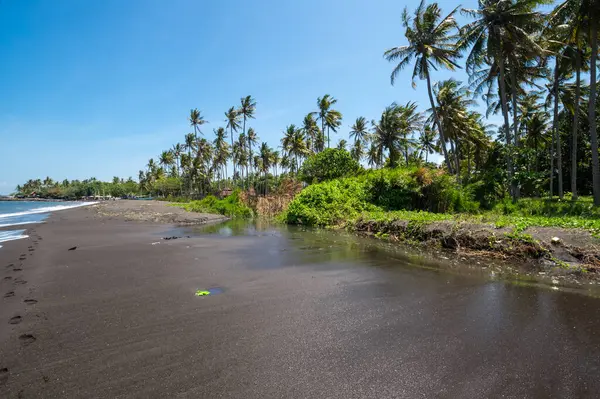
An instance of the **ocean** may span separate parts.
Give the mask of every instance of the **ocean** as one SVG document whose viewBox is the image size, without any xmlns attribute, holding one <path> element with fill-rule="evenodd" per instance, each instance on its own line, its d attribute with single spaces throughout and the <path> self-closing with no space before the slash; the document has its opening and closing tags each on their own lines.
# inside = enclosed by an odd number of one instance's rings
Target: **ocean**
<svg viewBox="0 0 600 399">
<path fill-rule="evenodd" d="M 63 210 L 93 204 L 93 202 L 53 202 L 31 201 L 0 201 L 0 231 L 0 248 L 3 242 L 29 237 L 25 233 L 26 230 L 22 228 L 14 229 L 7 229 L 5 227 L 20 226 L 37 223 L 43 223 L 51 212 Z"/>
</svg>

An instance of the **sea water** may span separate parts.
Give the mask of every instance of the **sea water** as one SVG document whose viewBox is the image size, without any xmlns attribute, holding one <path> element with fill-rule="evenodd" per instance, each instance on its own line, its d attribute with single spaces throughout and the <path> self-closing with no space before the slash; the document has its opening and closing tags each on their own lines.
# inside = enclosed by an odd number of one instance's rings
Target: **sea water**
<svg viewBox="0 0 600 399">
<path fill-rule="evenodd" d="M 51 212 L 63 210 L 93 204 L 93 202 L 53 202 L 31 201 L 0 201 L 0 239 L 0 243 L 23 238 L 27 238 L 24 229 L 5 229 L 8 227 L 19 226 L 36 223 L 43 223 Z"/>
</svg>

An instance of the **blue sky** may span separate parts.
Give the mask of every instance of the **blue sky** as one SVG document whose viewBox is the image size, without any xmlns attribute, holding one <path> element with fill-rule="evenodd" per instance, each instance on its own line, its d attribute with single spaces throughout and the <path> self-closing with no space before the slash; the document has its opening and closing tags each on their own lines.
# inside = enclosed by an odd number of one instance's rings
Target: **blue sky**
<svg viewBox="0 0 600 399">
<path fill-rule="evenodd" d="M 149 159 L 183 138 L 190 130 L 187 120 L 190 108 L 199 108 L 209 122 L 202 131 L 212 140 L 212 129 L 224 125 L 224 112 L 248 93 L 257 100 L 256 120 L 250 121 L 261 139 L 276 147 L 286 125 L 300 122 L 305 114 L 315 109 L 317 97 L 329 93 L 338 99 L 337 107 L 344 115 L 343 127 L 331 143 L 347 137 L 349 127 L 358 115 L 374 120 L 390 102 L 418 101 L 424 111 L 428 106 L 425 84 L 419 81 L 416 91 L 410 85 L 410 67 L 392 87 L 388 78 L 393 66 L 382 58 L 384 49 L 405 43 L 400 17 L 405 3 L 396 0 L 360 1 L 346 0 L 258 1 L 128 0 L 83 1 L 79 0 L 36 1 L 0 0 L 0 88 L 0 156 L 4 166 L 0 175 L 0 193 L 6 193 L 29 178 L 81 179 L 93 176 L 102 179 L 136 176 Z M 441 4 L 446 13 L 459 2 L 444 0 Z M 434 80 L 449 78 L 450 72 L 435 73 Z M 462 1 L 464 8 L 476 7 L 476 0 Z M 451 75 L 466 82 L 467 78 L 462 70 Z"/>
</svg>

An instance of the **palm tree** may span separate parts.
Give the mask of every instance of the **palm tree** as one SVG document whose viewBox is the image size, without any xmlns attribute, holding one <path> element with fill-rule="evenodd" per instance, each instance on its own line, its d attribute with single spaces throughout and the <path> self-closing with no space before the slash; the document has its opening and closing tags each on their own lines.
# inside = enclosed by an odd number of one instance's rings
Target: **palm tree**
<svg viewBox="0 0 600 399">
<path fill-rule="evenodd" d="M 194 130 L 194 135 L 197 140 L 197 137 L 198 133 L 202 134 L 200 127 L 201 126 L 207 122 L 204 119 L 201 115 L 201 111 L 195 108 L 195 109 L 190 110 L 190 114 L 189 121 L 191 126 L 193 126 Z"/>
<path fill-rule="evenodd" d="M 252 148 L 253 144 L 257 144 L 259 139 L 254 129 L 253 128 L 249 128 L 247 134 L 246 141 L 247 139 L 248 151 L 249 152 L 248 156 L 250 160 L 253 158 L 253 152 Z M 248 187 L 250 187 L 249 174 L 247 170 L 248 182 Z M 255 172 L 255 170 L 252 171 Z"/>
<path fill-rule="evenodd" d="M 319 146 L 319 137 L 321 133 L 316 121 L 313 116 L 313 113 L 309 113 L 304 117 L 302 129 L 303 129 L 305 135 L 310 142 L 309 150 L 313 152 L 319 152 L 323 150 L 323 148 Z"/>
<path fill-rule="evenodd" d="M 238 112 L 233 106 L 225 113 L 227 125 L 226 127 L 230 129 L 231 146 L 234 154 L 236 153 L 236 149 L 234 143 L 234 136 L 233 131 L 237 132 L 240 127 L 240 117 Z M 234 161 L 233 166 L 233 178 L 235 182 L 236 164 Z"/>
<path fill-rule="evenodd" d="M 390 167 L 396 167 L 398 163 L 399 153 L 399 149 L 398 147 L 401 137 L 399 126 L 399 119 L 400 107 L 395 103 L 393 103 L 384 110 L 380 118 L 379 122 L 372 122 L 374 132 L 373 137 L 373 143 L 376 147 L 378 152 L 382 154 L 387 151 Z"/>
<path fill-rule="evenodd" d="M 163 167 L 167 168 L 173 164 L 174 160 L 173 154 L 170 150 L 168 151 L 164 151 L 160 154 L 159 158 L 159 162 Z"/>
<path fill-rule="evenodd" d="M 272 154 L 271 156 L 272 151 L 266 142 L 262 142 L 259 153 L 260 163 L 260 172 L 262 172 L 265 179 L 265 190 L 264 194 L 266 195 L 268 191 L 268 171 L 271 166 Z"/>
<path fill-rule="evenodd" d="M 343 139 L 341 139 L 338 141 L 337 148 L 341 150 L 346 150 L 347 144 L 347 140 Z"/>
<path fill-rule="evenodd" d="M 353 138 L 355 143 L 360 142 L 365 143 L 367 139 L 369 134 L 369 130 L 367 126 L 367 120 L 361 116 L 356 119 L 355 123 L 351 126 L 351 130 L 349 133 L 350 138 Z"/>
<path fill-rule="evenodd" d="M 458 35 L 452 32 L 458 29 L 454 16 L 457 10 L 456 8 L 445 17 L 441 19 L 441 10 L 436 2 L 425 7 L 424 0 L 422 0 L 415 12 L 413 18 L 409 17 L 407 8 L 405 8 L 402 16 L 405 35 L 409 42 L 409 45 L 397 47 L 387 50 L 383 56 L 390 62 L 399 61 L 391 75 L 392 86 L 398 74 L 403 69 L 415 58 L 415 65 L 412 76 L 413 82 L 413 87 L 416 87 L 415 78 L 418 77 L 427 81 L 427 85 L 430 103 L 434 114 L 434 120 L 439 133 L 445 160 L 449 171 L 453 171 L 445 145 L 445 138 L 443 129 L 435 112 L 435 104 L 431 84 L 431 69 L 437 70 L 438 66 L 452 70 L 460 68 L 456 62 L 459 56 L 456 45 Z"/>
<path fill-rule="evenodd" d="M 474 101 L 470 99 L 469 93 L 465 88 L 461 86 L 461 82 L 452 79 L 448 79 L 437 83 L 434 87 L 435 98 L 438 105 L 435 113 L 445 133 L 445 139 L 450 143 L 451 151 L 454 156 L 455 164 L 455 172 L 458 178 L 460 178 L 460 150 L 459 146 L 461 141 L 470 139 L 471 128 L 473 127 L 468 110 L 469 106 L 474 105 Z M 435 117 L 433 111 L 429 121 Z"/>
<path fill-rule="evenodd" d="M 382 163 L 382 153 L 380 149 L 375 141 L 374 140 L 371 144 L 367 153 L 367 161 L 370 167 L 379 167 Z"/>
<path fill-rule="evenodd" d="M 428 163 L 428 155 L 437 152 L 437 147 L 435 141 L 435 135 L 436 137 L 435 131 L 428 124 L 423 130 L 420 135 L 418 140 L 418 144 L 420 151 L 425 153 L 425 162 Z"/>
<path fill-rule="evenodd" d="M 364 141 L 360 140 L 355 140 L 350 152 L 351 157 L 359 163 L 361 159 L 364 154 Z"/>
<path fill-rule="evenodd" d="M 215 156 L 214 160 L 215 166 L 221 170 L 220 175 L 222 179 L 224 169 L 225 179 L 227 179 L 227 161 L 230 155 L 229 146 L 226 141 L 227 135 L 226 130 L 222 127 L 220 127 L 215 130 L 215 139 L 213 143 L 215 150 Z"/>
<path fill-rule="evenodd" d="M 321 120 L 321 130 L 324 134 L 326 127 L 327 129 L 327 139 L 328 149 L 330 146 L 330 130 L 336 132 L 341 123 L 342 115 L 340 112 L 331 108 L 338 101 L 334 97 L 329 94 L 323 95 L 325 96 L 317 98 L 318 111 L 311 113 L 317 116 L 317 120 Z"/>
<path fill-rule="evenodd" d="M 287 126 L 284 136 L 281 140 L 282 146 L 287 155 L 294 158 L 294 163 L 291 163 L 292 168 L 297 174 L 300 164 L 300 159 L 308 154 L 308 150 L 306 143 L 303 129 L 298 129 L 294 124 Z"/>
<path fill-rule="evenodd" d="M 461 28 L 460 49 L 472 48 L 467 58 L 467 69 L 471 75 L 484 63 L 491 64 L 497 67 L 498 71 L 497 75 L 504 125 L 506 144 L 509 149 L 512 144 L 508 114 L 508 94 L 506 86 L 506 63 L 507 57 L 511 61 L 510 68 L 511 81 L 513 92 L 513 115 L 516 141 L 517 122 L 515 100 L 517 64 L 522 53 L 529 56 L 533 53 L 540 54 L 544 53 L 531 33 L 541 30 L 544 15 L 534 10 L 546 0 L 521 0 L 517 1 L 497 0 L 479 0 L 479 9 L 462 9 L 463 13 L 476 19 Z M 513 165 L 511 152 L 507 150 L 507 162 L 508 176 L 511 183 L 511 191 L 514 199 L 518 198 L 518 188 L 513 179 Z"/>
</svg>

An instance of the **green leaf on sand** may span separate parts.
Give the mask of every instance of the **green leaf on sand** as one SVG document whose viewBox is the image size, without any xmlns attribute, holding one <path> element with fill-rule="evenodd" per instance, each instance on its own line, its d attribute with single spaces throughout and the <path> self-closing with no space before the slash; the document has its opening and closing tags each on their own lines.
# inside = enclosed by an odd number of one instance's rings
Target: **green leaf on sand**
<svg viewBox="0 0 600 399">
<path fill-rule="evenodd" d="M 210 292 L 205 290 L 197 290 L 195 294 L 197 296 L 205 296 L 210 295 Z"/>
</svg>

